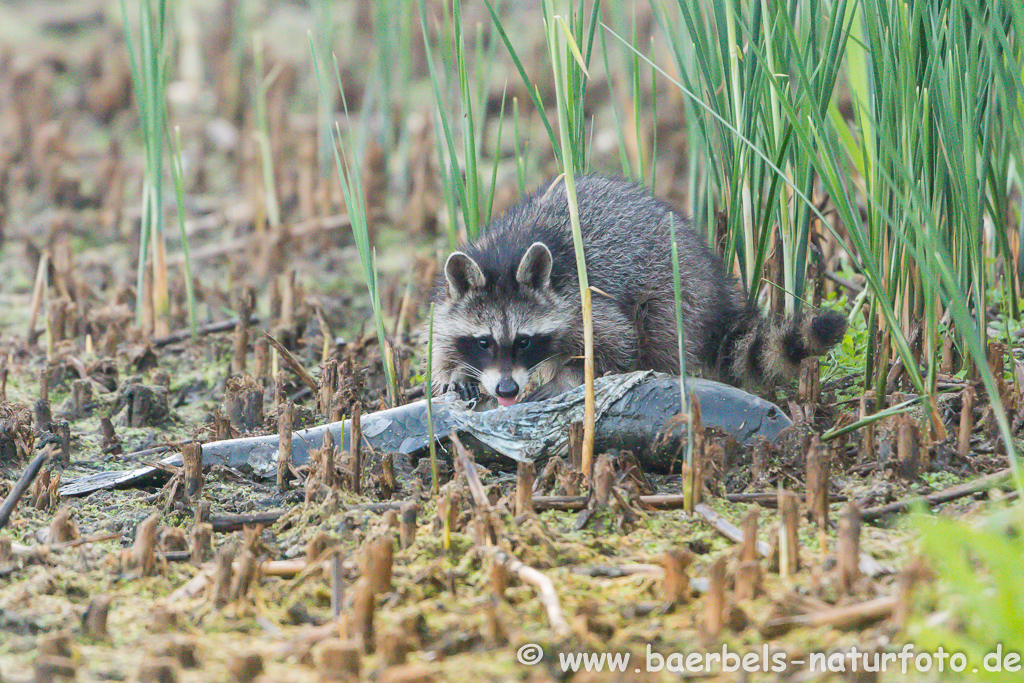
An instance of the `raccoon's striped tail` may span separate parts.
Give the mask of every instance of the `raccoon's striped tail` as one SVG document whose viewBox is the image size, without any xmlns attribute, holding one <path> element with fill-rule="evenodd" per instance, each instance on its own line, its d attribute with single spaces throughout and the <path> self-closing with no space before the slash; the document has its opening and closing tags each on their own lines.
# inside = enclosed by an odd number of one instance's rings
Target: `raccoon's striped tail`
<svg viewBox="0 0 1024 683">
<path fill-rule="evenodd" d="M 755 310 L 751 310 L 738 321 L 731 339 L 731 349 L 726 349 L 724 356 L 729 367 L 723 369 L 740 383 L 760 387 L 771 387 L 797 378 L 801 362 L 807 357 L 822 355 L 842 340 L 847 329 L 846 317 L 835 311 L 804 312 L 789 318 L 775 319 L 759 316 Z"/>
</svg>

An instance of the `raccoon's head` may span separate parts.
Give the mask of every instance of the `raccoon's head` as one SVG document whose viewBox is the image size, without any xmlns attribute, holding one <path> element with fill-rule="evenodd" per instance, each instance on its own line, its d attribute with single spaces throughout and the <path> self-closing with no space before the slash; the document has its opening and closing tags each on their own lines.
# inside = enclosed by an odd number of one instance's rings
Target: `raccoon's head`
<svg viewBox="0 0 1024 683">
<path fill-rule="evenodd" d="M 516 267 L 505 272 L 485 272 L 469 254 L 459 251 L 450 255 L 444 267 L 445 294 L 435 307 L 432 379 L 439 391 L 444 384 L 469 379 L 478 381 L 482 390 L 506 406 L 523 397 L 533 377 L 543 377 L 566 361 L 575 307 L 551 286 L 552 254 L 546 245 L 537 241 L 528 248 Z"/>
</svg>

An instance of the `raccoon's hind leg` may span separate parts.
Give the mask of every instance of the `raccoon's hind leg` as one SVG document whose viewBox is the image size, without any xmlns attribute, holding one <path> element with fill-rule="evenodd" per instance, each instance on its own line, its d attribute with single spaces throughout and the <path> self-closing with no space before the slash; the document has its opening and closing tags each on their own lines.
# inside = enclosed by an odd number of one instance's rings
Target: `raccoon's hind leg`
<svg viewBox="0 0 1024 683">
<path fill-rule="evenodd" d="M 776 319 L 761 317 L 752 307 L 739 317 L 736 324 L 723 341 L 722 373 L 730 383 L 767 388 L 796 378 L 802 361 L 807 357 L 823 355 L 843 339 L 847 324 L 844 316 L 834 311 L 822 311 L 814 313 L 801 313 L 790 318 Z"/>
</svg>

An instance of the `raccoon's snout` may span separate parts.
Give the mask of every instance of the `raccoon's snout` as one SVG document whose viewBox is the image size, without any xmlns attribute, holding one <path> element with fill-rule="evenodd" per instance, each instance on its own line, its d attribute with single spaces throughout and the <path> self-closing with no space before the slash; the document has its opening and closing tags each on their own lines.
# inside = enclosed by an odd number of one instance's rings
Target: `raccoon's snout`
<svg viewBox="0 0 1024 683">
<path fill-rule="evenodd" d="M 511 405 L 516 397 L 519 393 L 520 389 L 519 385 L 510 377 L 502 377 L 495 388 L 495 394 L 501 405 Z"/>
<path fill-rule="evenodd" d="M 527 386 L 529 378 L 522 368 L 514 366 L 510 367 L 495 364 L 480 372 L 479 383 L 482 391 L 496 399 L 500 406 L 509 406 L 516 402 L 523 392 L 523 387 Z"/>
</svg>

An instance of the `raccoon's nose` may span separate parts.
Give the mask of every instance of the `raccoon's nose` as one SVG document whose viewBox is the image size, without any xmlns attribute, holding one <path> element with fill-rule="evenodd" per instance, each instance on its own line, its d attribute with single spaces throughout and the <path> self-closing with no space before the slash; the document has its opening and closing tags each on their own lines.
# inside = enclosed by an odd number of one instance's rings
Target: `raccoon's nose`
<svg viewBox="0 0 1024 683">
<path fill-rule="evenodd" d="M 495 392 L 498 398 L 512 399 L 516 397 L 519 392 L 519 386 L 514 380 L 509 377 L 505 377 L 500 380 L 495 389 Z"/>
</svg>

